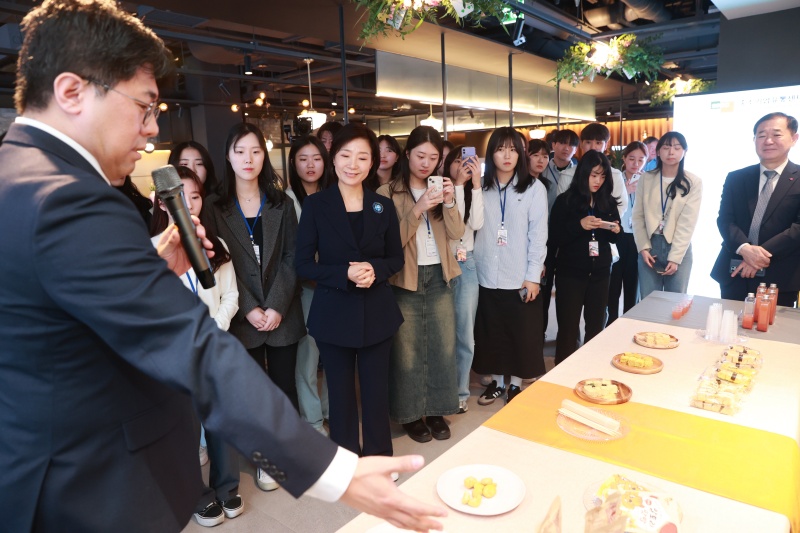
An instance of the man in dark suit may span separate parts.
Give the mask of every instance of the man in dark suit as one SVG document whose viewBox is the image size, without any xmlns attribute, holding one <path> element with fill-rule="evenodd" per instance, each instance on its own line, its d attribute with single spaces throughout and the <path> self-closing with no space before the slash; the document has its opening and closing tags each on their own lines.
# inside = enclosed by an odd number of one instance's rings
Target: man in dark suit
<svg viewBox="0 0 800 533">
<path fill-rule="evenodd" d="M 299 419 L 286 397 L 271 383 L 233 337 L 219 330 L 205 307 L 167 267 L 183 274 L 189 267 L 174 228 L 159 248 L 166 265 L 151 247 L 143 221 L 129 201 L 114 189 L 133 169 L 147 138 L 156 135 L 157 79 L 167 73 L 172 62 L 161 40 L 109 0 L 47 0 L 23 19 L 24 40 L 19 58 L 16 101 L 21 117 L 11 126 L 0 150 L 0 359 L 0 511 L 3 531 L 102 531 L 161 532 L 178 531 L 186 524 L 198 500 L 201 484 L 196 455 L 197 445 L 190 410 L 193 406 L 205 424 L 279 481 L 295 497 L 306 494 L 328 501 L 341 501 L 406 527 L 425 529 L 436 523 L 427 516 L 444 514 L 442 509 L 417 503 L 395 489 L 390 472 L 418 468 L 421 458 L 371 458 L 365 461 L 336 446 Z"/>
<path fill-rule="evenodd" d="M 710 275 L 720 284 L 722 299 L 743 300 L 749 292 L 755 292 L 759 283 L 777 283 L 779 291 L 778 305 L 793 306 L 800 286 L 800 167 L 788 160 L 789 151 L 798 141 L 798 123 L 796 119 L 783 113 L 771 113 L 757 121 L 754 128 L 755 147 L 761 163 L 729 173 L 725 181 L 717 223 L 723 239 L 722 248 Z"/>
</svg>

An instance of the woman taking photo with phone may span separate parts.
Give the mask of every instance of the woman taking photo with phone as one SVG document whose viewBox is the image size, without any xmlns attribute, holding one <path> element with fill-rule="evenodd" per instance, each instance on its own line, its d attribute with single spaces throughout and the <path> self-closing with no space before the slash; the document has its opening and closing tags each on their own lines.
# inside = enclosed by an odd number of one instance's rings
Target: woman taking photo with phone
<svg viewBox="0 0 800 533">
<path fill-rule="evenodd" d="M 458 393 L 456 379 L 454 291 L 450 282 L 462 272 L 450 249 L 449 241 L 463 237 L 465 226 L 456 207 L 454 188 L 451 179 L 433 180 L 430 188 L 428 180 L 440 162 L 443 141 L 436 130 L 427 126 L 420 126 L 411 131 L 401 159 L 401 176 L 376 191 L 393 201 L 399 220 L 405 267 L 389 280 L 405 320 L 395 337 L 390 365 L 389 383 L 390 417 L 396 422 L 402 424 L 412 439 L 418 442 L 427 442 L 434 438 L 442 440 L 450 438 L 450 430 L 443 416 L 458 412 Z"/>
<path fill-rule="evenodd" d="M 293 202 L 298 221 L 300 220 L 302 208 L 307 197 L 326 188 L 329 180 L 328 171 L 328 152 L 322 142 L 316 136 L 306 136 L 295 139 L 289 151 L 289 166 L 288 179 L 290 188 L 286 192 Z M 328 393 L 326 379 L 322 379 L 321 387 L 318 386 L 318 370 L 320 355 L 314 339 L 310 335 L 306 335 L 298 342 L 296 373 L 296 383 L 299 409 L 302 418 L 308 422 L 318 431 L 327 436 L 328 432 L 324 426 L 324 420 L 328 418 Z M 301 279 L 301 301 L 304 319 L 307 323 L 309 312 L 316 284 L 313 280 Z"/>
<path fill-rule="evenodd" d="M 475 356 L 472 367 L 477 374 L 492 374 L 492 380 L 478 400 L 479 405 L 489 405 L 502 396 L 509 402 L 521 391 L 522 380 L 537 378 L 545 373 L 543 353 L 542 308 L 539 292 L 546 251 L 547 235 L 547 193 L 544 185 L 529 174 L 523 139 L 513 127 L 495 129 L 488 141 L 483 181 L 484 197 L 484 225 L 476 234 L 475 255 L 479 285 L 479 296 L 475 330 Z M 505 377 L 510 376 L 507 395 Z"/>
<path fill-rule="evenodd" d="M 280 177 L 275 173 L 268 159 L 265 139 L 258 127 L 249 123 L 240 123 L 231 128 L 226 143 L 226 175 L 216 195 L 209 196 L 203 211 L 203 223 L 227 242 L 236 273 L 239 292 L 239 310 L 231 323 L 230 332 L 238 338 L 256 362 L 288 397 L 296 408 L 298 404 L 295 377 L 295 372 L 298 341 L 306 334 L 294 265 L 297 220 L 292 203 L 282 190 Z M 263 469 L 257 468 L 256 482 L 259 488 L 267 491 L 277 489 L 278 485 Z"/>
<path fill-rule="evenodd" d="M 632 212 L 635 205 L 636 191 L 642 170 L 647 160 L 648 151 L 646 145 L 638 141 L 633 141 L 622 151 L 623 167 L 623 175 L 628 202 L 628 208 L 622 216 L 621 225 L 622 231 L 619 235 L 616 243 L 620 259 L 612 265 L 609 288 L 607 326 L 612 323 L 619 317 L 619 303 L 620 295 L 624 293 L 623 312 L 627 312 L 637 303 L 639 290 L 638 279 L 638 253 L 633 233 L 632 218 Z"/>
<path fill-rule="evenodd" d="M 557 198 L 551 213 L 549 235 L 548 252 L 555 255 L 556 314 L 558 323 L 555 363 L 560 363 L 578 348 L 581 313 L 585 321 L 584 344 L 603 330 L 608 297 L 610 271 L 612 261 L 610 243 L 615 242 L 620 231 L 618 201 L 612 194 L 613 187 L 610 163 L 604 154 L 590 149 L 582 157 L 576 169 L 573 180 L 568 189 Z"/>
<path fill-rule="evenodd" d="M 702 183 L 699 177 L 684 170 L 684 159 L 688 146 L 685 137 L 677 132 L 667 132 L 656 144 L 657 164 L 654 170 L 644 173 L 639 181 L 636 204 L 632 216 L 634 237 L 640 256 L 638 260 L 639 286 L 642 300 L 654 290 L 681 293 L 687 292 L 692 263 L 691 239 L 697 223 L 702 197 Z"/>
<path fill-rule="evenodd" d="M 447 155 L 444 164 L 444 176 L 453 180 L 458 211 L 465 224 L 465 231 L 460 240 L 450 240 L 451 250 L 461 268 L 461 275 L 453 280 L 456 324 L 456 354 L 459 408 L 458 414 L 463 414 L 468 410 L 467 401 L 470 395 L 469 385 L 470 371 L 474 354 L 474 328 L 478 302 L 478 281 L 474 255 L 474 233 L 482 227 L 484 222 L 483 199 L 480 171 L 480 162 L 471 147 L 471 155 L 463 154 L 464 146 L 458 146 Z"/>
<path fill-rule="evenodd" d="M 329 390 L 331 439 L 359 456 L 382 455 L 391 456 L 393 452 L 389 419 L 388 389 L 389 361 L 393 337 L 403 320 L 387 279 L 402 268 L 403 257 L 398 220 L 392 202 L 366 188 L 364 183 L 378 167 L 378 148 L 374 133 L 361 124 L 352 123 L 344 126 L 336 136 L 331 148 L 332 164 L 337 179 L 335 185 L 306 198 L 299 228 L 297 244 L 297 271 L 299 276 L 317 283 L 308 318 L 309 333 L 316 341 L 324 364 Z M 356 391 L 356 369 L 358 374 L 362 411 L 361 423 L 363 439 L 359 440 L 359 418 Z"/>
</svg>

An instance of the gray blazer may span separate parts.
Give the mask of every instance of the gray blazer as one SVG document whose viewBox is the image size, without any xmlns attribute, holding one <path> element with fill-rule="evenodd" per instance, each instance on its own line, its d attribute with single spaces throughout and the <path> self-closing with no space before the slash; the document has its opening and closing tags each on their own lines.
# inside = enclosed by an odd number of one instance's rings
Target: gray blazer
<svg viewBox="0 0 800 533">
<path fill-rule="evenodd" d="M 213 194 L 206 198 L 201 216 L 204 225 L 209 226 L 228 244 L 236 275 L 239 292 L 239 309 L 231 323 L 230 332 L 238 338 L 248 350 L 266 344 L 272 346 L 286 346 L 299 341 L 306 333 L 300 300 L 300 291 L 294 267 L 297 218 L 291 200 L 286 197 L 281 205 L 273 206 L 266 203 L 261 214 L 261 221 L 264 238 L 262 253 L 263 263 L 259 266 L 244 220 L 235 205 L 220 207 L 217 203 L 220 196 Z M 272 308 L 283 316 L 280 326 L 275 331 L 261 332 L 252 326 L 245 316 L 256 307 Z"/>
</svg>

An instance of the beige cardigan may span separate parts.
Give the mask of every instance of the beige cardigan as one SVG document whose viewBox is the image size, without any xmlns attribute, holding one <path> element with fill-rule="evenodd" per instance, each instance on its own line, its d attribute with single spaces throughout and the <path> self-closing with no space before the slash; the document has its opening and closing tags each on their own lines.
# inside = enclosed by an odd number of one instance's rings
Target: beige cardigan
<svg viewBox="0 0 800 533">
<path fill-rule="evenodd" d="M 668 203 L 663 233 L 666 240 L 671 246 L 667 260 L 680 265 L 690 244 L 697 223 L 702 197 L 702 182 L 699 176 L 683 171 L 690 184 L 690 192 L 684 197 L 679 188 L 675 197 Z M 639 252 L 652 248 L 650 237 L 656 230 L 661 220 L 661 189 L 660 171 L 654 170 L 643 173 L 637 187 L 632 215 L 632 222 L 635 241 Z"/>
<path fill-rule="evenodd" d="M 423 218 L 414 216 L 413 209 L 416 202 L 410 192 L 391 190 L 393 181 L 378 188 L 377 193 L 392 199 L 399 219 L 401 241 L 403 246 L 404 258 L 405 263 L 403 269 L 389 279 L 389 283 L 395 286 L 412 291 L 416 291 L 418 287 L 418 271 L 416 237 L 417 230 Z M 434 216 L 430 218 L 431 227 L 441 261 L 444 279 L 447 282 L 461 274 L 460 268 L 448 245 L 449 240 L 458 240 L 464 234 L 465 226 L 456 206 L 449 208 L 443 208 L 443 220 L 437 220 Z"/>
</svg>

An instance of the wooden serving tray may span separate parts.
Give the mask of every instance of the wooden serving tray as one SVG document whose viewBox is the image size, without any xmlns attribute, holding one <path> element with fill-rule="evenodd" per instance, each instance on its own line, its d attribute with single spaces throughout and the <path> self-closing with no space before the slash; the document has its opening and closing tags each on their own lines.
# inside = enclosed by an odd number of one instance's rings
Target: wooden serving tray
<svg viewBox="0 0 800 533">
<path fill-rule="evenodd" d="M 616 354 L 611 361 L 612 365 L 618 369 L 631 373 L 637 374 L 648 375 L 658 373 L 662 371 L 664 366 L 663 362 L 659 359 L 652 356 L 647 356 L 652 358 L 654 362 L 654 366 L 649 368 L 641 368 L 629 366 L 622 363 L 620 361 L 623 354 Z M 637 354 L 641 356 L 646 354 Z"/>
<path fill-rule="evenodd" d="M 590 379 L 580 381 L 575 387 L 574 390 L 577 396 L 582 399 L 592 403 L 604 405 L 612 405 L 621 404 L 629 401 L 632 396 L 632 391 L 630 387 L 623 383 L 615 380 L 609 380 L 614 385 L 618 386 L 618 392 L 615 398 L 609 399 L 594 398 L 585 392 L 585 385 Z M 595 380 L 604 379 L 602 378 L 590 378 Z"/>
<path fill-rule="evenodd" d="M 661 349 L 672 349 L 678 347 L 679 343 L 679 339 L 673 335 L 655 332 L 642 332 L 634 334 L 633 341 L 637 344 L 648 348 Z M 670 338 L 667 344 L 657 344 L 656 343 L 647 341 L 647 335 L 656 335 L 654 334 L 662 335 L 666 335 Z"/>
</svg>

